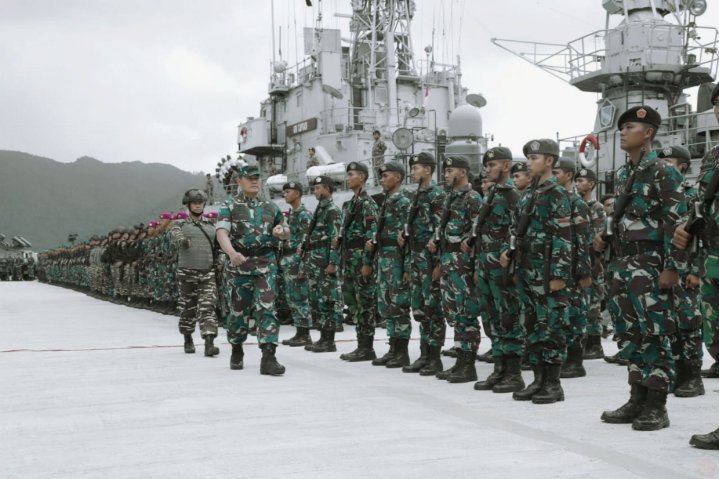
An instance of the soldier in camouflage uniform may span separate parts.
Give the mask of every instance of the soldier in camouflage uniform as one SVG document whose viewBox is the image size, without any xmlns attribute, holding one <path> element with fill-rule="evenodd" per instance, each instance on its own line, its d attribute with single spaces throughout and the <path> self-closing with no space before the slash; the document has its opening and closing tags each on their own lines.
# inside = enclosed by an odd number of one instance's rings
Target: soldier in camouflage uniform
<svg viewBox="0 0 719 479">
<path fill-rule="evenodd" d="M 571 206 L 568 194 L 556 181 L 551 172 L 559 156 L 559 145 L 549 138 L 529 141 L 523 148 L 532 181 L 532 185 L 518 204 L 512 229 L 517 251 L 511 252 L 505 248 L 500 260 L 503 267 L 510 267 L 513 259 L 517 264 L 520 301 L 526 330 L 528 356 L 534 372 L 534 381 L 524 389 L 513 393 L 514 400 L 531 400 L 536 404 L 546 404 L 564 400 L 564 394 L 560 381 L 560 369 L 566 357 L 566 329 L 568 325 L 567 308 L 569 301 L 568 283 L 570 279 L 572 239 L 571 232 Z M 508 272 L 513 281 L 513 270 Z"/>
<path fill-rule="evenodd" d="M 476 257 L 477 296 L 480 302 L 480 312 L 483 318 L 487 318 L 493 335 L 491 353 L 494 359 L 494 370 L 486 379 L 475 384 L 474 390 L 491 390 L 496 393 L 507 393 L 521 390 L 525 387 L 521 374 L 521 359 L 524 348 L 524 337 L 519 312 L 518 293 L 515 286 L 507 283 L 505 270 L 499 262 L 501 251 L 508 241 L 512 219 L 520 194 L 510 181 L 509 175 L 512 159 L 512 152 L 507 147 L 496 147 L 487 151 L 483 157 L 484 171 L 492 185 L 485 195 L 485 202 L 473 228 L 472 236 L 467 244 L 467 251 L 473 245 Z"/>
<path fill-rule="evenodd" d="M 700 275 L 700 258 L 698 253 L 695 249 L 687 255 L 687 271 L 680 275 L 679 281 L 673 290 L 675 307 L 673 311 L 676 315 L 677 329 L 671 344 L 676 364 L 676 377 L 674 395 L 678 397 L 693 397 L 706 394 L 701 375 L 703 356 L 702 331 L 702 318 L 700 308 L 701 299 L 699 295 Z M 684 177 L 691 165 L 691 156 L 688 150 L 680 146 L 674 146 L 657 150 L 657 156 L 664 159 L 676 167 Z M 697 192 L 693 184 L 685 179 L 682 185 L 688 210 L 697 198 Z"/>
<path fill-rule="evenodd" d="M 440 353 L 445 340 L 446 328 L 441 302 L 439 253 L 430 253 L 427 246 L 440 222 L 444 200 L 444 193 L 440 187 L 432 182 L 432 178 L 436 165 L 435 157 L 425 151 L 410 159 L 411 176 L 414 182 L 418 183 L 418 189 L 409 212 L 405 232 L 409 236 L 399 235 L 398 244 L 406 250 L 410 256 L 410 299 L 413 318 L 420 324 L 420 357 L 412 364 L 403 368 L 403 372 L 411 373 L 418 372 L 423 376 L 433 376 L 443 370 Z"/>
<path fill-rule="evenodd" d="M 531 177 L 530 179 L 527 163 L 519 161 L 512 165 L 510 172 L 511 174 L 512 183 L 519 193 L 521 198 L 527 190 L 531 182 Z"/>
<path fill-rule="evenodd" d="M 699 238 L 702 249 L 703 271 L 701 289 L 701 304 L 704 322 L 704 339 L 709 353 L 715 361 L 714 366 L 707 372 L 715 377 L 719 375 L 719 207 L 717 207 L 717 192 L 712 196 L 707 190 L 711 183 L 715 183 L 717 179 L 715 175 L 719 174 L 719 145 L 706 153 L 702 160 L 701 169 L 697 182 L 698 196 L 703 203 L 705 223 Z M 696 434 L 691 437 L 690 444 L 698 448 L 715 450 L 719 449 L 719 428 L 707 434 Z M 674 244 L 685 250 L 693 239 L 691 235 L 685 231 L 685 224 L 676 229 L 674 236 Z M 719 122 L 719 83 L 713 90 L 711 96 L 715 116 Z"/>
<path fill-rule="evenodd" d="M 287 224 L 280 239 L 282 244 L 282 256 L 280 264 L 284 277 L 285 291 L 296 333 L 292 338 L 282 341 L 282 344 L 295 347 L 311 344 L 309 331 L 312 326 L 312 318 L 310 313 L 308 280 L 301 263 L 301 258 L 297 251 L 308 231 L 312 215 L 301 202 L 301 198 L 303 191 L 302 185 L 297 182 L 290 182 L 283 185 L 284 200 L 291 206 L 285 214 Z"/>
<path fill-rule="evenodd" d="M 377 231 L 374 238 L 367 242 L 367 248 L 371 255 L 376 257 L 375 269 L 377 273 L 377 314 L 386 321 L 387 334 L 390 342 L 390 349 L 385 355 L 372 361 L 372 365 L 399 368 L 409 365 L 408 345 L 411 334 L 409 284 L 409 255 L 405 255 L 397 240 L 404 227 L 411 201 L 401 188 L 405 172 L 403 164 L 391 161 L 378 168 L 377 172 L 386 197 L 377 219 Z"/>
<path fill-rule="evenodd" d="M 616 411 L 604 411 L 602 420 L 609 423 L 631 423 L 634 430 L 656 430 L 670 426 L 666 408 L 666 400 L 675 380 L 675 367 L 671 347 L 671 339 L 677 330 L 674 318 L 672 289 L 678 282 L 679 272 L 685 268 L 685 255 L 671 244 L 672 235 L 687 209 L 681 184 L 682 178 L 678 170 L 666 161 L 658 158 L 652 147 L 652 142 L 661 122 L 660 114 L 648 106 L 639 106 L 628 110 L 620 116 L 618 123 L 622 147 L 629 155 L 630 161 L 617 172 L 616 183 L 621 194 L 617 200 L 613 217 L 611 245 L 615 257 L 610 266 L 614 274 L 611 295 L 621 311 L 622 321 L 616 325 L 623 357 L 629 360 L 628 379 L 631 389 L 630 400 Z M 602 252 L 606 246 L 601 234 L 594 239 L 595 249 Z"/>
<path fill-rule="evenodd" d="M 217 335 L 217 322 L 215 314 L 215 303 L 217 298 L 214 263 L 214 244 L 215 228 L 208 219 L 202 216 L 207 197 L 204 191 L 197 189 L 190 189 L 183 195 L 182 204 L 188 208 L 189 214 L 187 218 L 175 221 L 170 229 L 170 237 L 178 249 L 177 276 L 179 295 L 178 305 L 180 310 L 179 329 L 185 340 L 184 347 L 185 353 L 195 353 L 192 335 L 198 322 L 200 333 L 205 342 L 205 357 L 212 357 L 220 353 L 219 348 L 214 345 L 214 340 Z"/>
<path fill-rule="evenodd" d="M 576 172 L 576 162 L 572 159 L 563 157 L 558 160 L 553 171 L 559 185 L 567 191 L 570 199 L 571 209 L 572 255 L 570 270 L 570 279 L 568 284 L 569 302 L 568 313 L 569 327 L 567 333 L 567 360 L 562 364 L 561 378 L 574 378 L 587 376 L 583 364 L 586 336 L 588 305 L 585 291 L 592 286 L 591 244 L 594 236 L 590 236 L 590 214 L 588 206 L 574 189 L 574 176 Z"/>
<path fill-rule="evenodd" d="M 286 368 L 277 362 L 275 355 L 279 331 L 279 326 L 274 309 L 277 267 L 273 236 L 279 236 L 282 232 L 283 215 L 275 204 L 258 198 L 260 187 L 260 175 L 257 165 L 242 166 L 238 180 L 241 191 L 220 209 L 217 225 L 217 240 L 227 256 L 223 268 L 225 276 L 230 309 L 227 319 L 227 335 L 232 348 L 230 364 L 231 369 L 243 369 L 243 346 L 251 326 L 257 323 L 257 337 L 262 353 L 260 374 L 277 376 L 284 374 Z"/>
<path fill-rule="evenodd" d="M 309 280 L 310 309 L 322 334 L 318 341 L 305 346 L 306 350 L 314 352 L 333 352 L 337 350 L 334 339 L 337 327 L 342 321 L 342 306 L 337 271 L 339 255 L 336 249 L 332 248 L 332 240 L 339 235 L 341 211 L 333 202 L 332 197 L 334 186 L 332 179 L 326 176 L 317 176 L 313 182 L 313 191 L 318 203 L 317 209 L 305 228 L 307 241 L 302 244 L 301 259 L 305 273 Z"/>
<path fill-rule="evenodd" d="M 384 165 L 384 155 L 387 148 L 385 142 L 382 140 L 380 131 L 378 130 L 373 131 L 373 136 L 374 142 L 372 148 L 372 165 L 375 172 L 380 167 Z"/>
<path fill-rule="evenodd" d="M 376 230 L 377 205 L 364 189 L 369 175 L 367 165 L 352 161 L 347 167 L 347 185 L 354 193 L 353 198 L 342 205 L 342 217 L 340 231 L 337 238 L 333 239 L 333 247 L 339 249 L 342 272 L 342 289 L 344 302 L 355 325 L 358 345 L 356 349 L 349 353 L 341 354 L 340 358 L 351 362 L 372 360 L 377 357 L 373 347 L 375 328 L 374 310 L 376 279 L 376 275 L 371 263 L 369 252 L 365 248 L 367 241 L 372 239 Z"/>
<path fill-rule="evenodd" d="M 463 383 L 477 380 L 475 362 L 481 336 L 478 318 L 479 306 L 475 293 L 474 276 L 474 259 L 471 253 L 462 250 L 462 241 L 469 236 L 473 222 L 479 212 L 482 202 L 481 196 L 469 184 L 469 161 L 463 156 L 447 156 L 444 161 L 444 177 L 450 189 L 447 195 L 442 214 L 441 221 L 434 238 L 428 245 L 429 251 L 433 253 L 439 251 L 441 266 L 441 285 L 443 310 L 449 321 L 454 321 L 455 337 L 460 347 L 455 365 L 448 369 L 437 374 L 438 378 L 454 383 Z"/>
<path fill-rule="evenodd" d="M 592 248 L 589 253 L 592 267 L 592 286 L 585 288 L 584 292 L 588 307 L 587 316 L 587 337 L 583 359 L 600 359 L 604 357 L 601 340 L 603 331 L 601 313 L 602 292 L 604 291 L 604 277 L 600 257 Z M 606 220 L 606 214 L 604 208 L 600 202 L 592 198 L 592 193 L 596 185 L 596 173 L 589 169 L 581 168 L 576 176 L 576 188 L 578 193 L 587 205 L 590 213 L 589 236 L 593 239 L 600 232 L 604 231 Z"/>
</svg>

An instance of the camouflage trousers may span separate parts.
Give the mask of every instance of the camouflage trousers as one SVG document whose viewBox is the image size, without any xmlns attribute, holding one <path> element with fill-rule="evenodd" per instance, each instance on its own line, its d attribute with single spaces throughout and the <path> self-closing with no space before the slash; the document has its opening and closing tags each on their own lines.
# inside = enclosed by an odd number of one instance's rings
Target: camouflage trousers
<svg viewBox="0 0 719 479">
<path fill-rule="evenodd" d="M 90 278 L 90 287 L 93 292 L 101 292 L 102 288 L 102 267 L 98 265 L 92 265 L 88 267 L 88 271 Z"/>
<path fill-rule="evenodd" d="M 278 344 L 279 325 L 275 310 L 275 298 L 277 267 L 275 262 L 270 262 L 268 273 L 239 274 L 227 268 L 228 264 L 226 260 L 224 269 L 225 281 L 225 293 L 228 299 L 228 313 L 226 319 L 226 325 L 228 340 L 231 344 L 240 344 L 246 341 L 248 333 L 250 327 L 257 325 L 257 337 L 259 345 L 267 343 Z"/>
<path fill-rule="evenodd" d="M 310 312 L 309 293 L 309 284 L 307 276 L 299 274 L 300 257 L 294 253 L 283 257 L 280 262 L 283 275 L 283 280 L 287 305 L 291 313 L 294 327 L 303 327 L 308 328 L 312 327 L 312 320 Z"/>
<path fill-rule="evenodd" d="M 672 311 L 674 299 L 672 293 L 659 289 L 659 278 L 662 261 L 658 254 L 650 253 L 626 258 L 612 265 L 614 274 L 610 294 L 613 298 L 618 320 L 615 326 L 615 332 L 619 338 L 620 356 L 628 360 L 628 383 L 633 384 L 641 384 L 650 389 L 670 391 L 675 379 L 675 365 L 670 342 L 677 329 Z"/>
<path fill-rule="evenodd" d="M 700 310 L 700 301 L 701 301 L 699 288 L 688 289 L 684 287 L 686 278 L 681 278 L 679 283 L 673 290 L 675 305 L 674 311 L 676 315 L 676 320 L 677 328 L 676 333 L 672 339 L 672 349 L 675 360 L 703 360 L 702 331 L 702 318 Z"/>
<path fill-rule="evenodd" d="M 701 293 L 701 305 L 703 321 L 703 339 L 709 353 L 715 361 L 719 361 L 719 279 L 702 276 Z"/>
<path fill-rule="evenodd" d="M 122 280 L 123 280 L 123 263 L 120 262 L 116 262 L 111 265 L 111 270 L 113 290 L 115 296 L 123 296 L 124 292 Z"/>
<path fill-rule="evenodd" d="M 567 289 L 551 293 L 547 292 L 545 284 L 545 261 L 540 257 L 528 259 L 523 263 L 519 272 L 519 290 L 522 312 L 526 334 L 526 345 L 528 357 L 531 364 L 536 365 L 543 363 L 556 364 L 562 364 L 566 359 L 566 333 L 569 323 Z"/>
<path fill-rule="evenodd" d="M 308 310 L 311 310 L 313 316 L 307 318 L 305 327 L 310 327 L 314 321 L 323 331 L 335 331 L 337 326 L 342 323 L 343 316 L 342 311 L 342 304 L 337 274 L 327 274 L 324 267 L 313 265 L 307 268 L 307 273 L 308 278 L 304 280 L 309 292 L 309 306 Z"/>
<path fill-rule="evenodd" d="M 603 329 L 601 311 L 601 303 L 604 296 L 605 287 L 603 274 L 596 275 L 592 275 L 592 286 L 584 290 L 584 294 L 587 307 L 587 319 L 586 334 L 589 336 L 599 336 L 603 334 Z"/>
<path fill-rule="evenodd" d="M 177 275 L 179 295 L 178 306 L 180 312 L 179 327 L 180 334 L 192 334 L 198 322 L 202 337 L 211 336 L 217 336 L 217 320 L 215 314 L 215 306 L 217 294 L 214 269 L 209 271 L 178 268 Z"/>
<path fill-rule="evenodd" d="M 475 294 L 473 259 L 469 253 L 457 252 L 442 252 L 441 257 L 441 281 L 442 303 L 443 310 L 449 321 L 454 321 L 455 339 L 460 345 L 464 352 L 477 352 L 481 339 L 481 335 L 478 317 L 479 313 L 479 304 Z"/>
<path fill-rule="evenodd" d="M 506 271 L 499 263 L 500 251 L 480 251 L 477 258 L 477 289 L 479 301 L 480 313 L 484 323 L 485 317 L 492 333 L 492 355 L 496 357 L 505 356 L 522 356 L 524 349 L 524 334 L 519 312 L 519 299 L 516 287 L 506 284 Z"/>
<path fill-rule="evenodd" d="M 409 284 L 403 281 L 404 270 L 402 250 L 396 245 L 382 246 L 377 252 L 377 259 L 376 264 L 378 284 L 377 295 L 377 310 L 380 317 L 386 320 L 387 336 L 391 338 L 402 339 L 409 339 L 411 335 Z"/>
<path fill-rule="evenodd" d="M 363 249 L 354 249 L 347 251 L 343 251 L 343 276 L 342 289 L 344 304 L 348 309 L 352 322 L 356 327 L 357 336 L 373 337 L 375 332 L 374 308 L 376 285 L 376 274 L 374 270 L 366 279 L 361 275 Z"/>
<path fill-rule="evenodd" d="M 568 324 L 566 332 L 567 336 L 567 348 L 583 348 L 585 337 L 587 333 L 587 319 L 588 303 L 583 289 L 579 286 L 577 282 L 572 280 L 568 282 L 567 288 L 568 298 L 567 314 L 568 316 Z"/>
<path fill-rule="evenodd" d="M 413 318 L 420 324 L 420 337 L 422 342 L 426 342 L 431 346 L 440 347 L 444 345 L 446 330 L 446 326 L 442 311 L 440 282 L 431 280 L 433 267 L 432 254 L 424 247 L 422 251 L 411 252 L 410 285 L 410 301 Z"/>
</svg>

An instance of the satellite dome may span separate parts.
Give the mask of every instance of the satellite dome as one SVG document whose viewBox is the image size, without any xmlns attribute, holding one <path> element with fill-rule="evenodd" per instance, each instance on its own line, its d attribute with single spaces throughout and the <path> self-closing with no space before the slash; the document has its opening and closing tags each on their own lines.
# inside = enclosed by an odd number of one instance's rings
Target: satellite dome
<svg viewBox="0 0 719 479">
<path fill-rule="evenodd" d="M 482 121 L 479 108 L 467 104 L 457 107 L 451 114 L 449 120 L 449 135 L 451 138 L 464 137 L 482 137 Z"/>
</svg>

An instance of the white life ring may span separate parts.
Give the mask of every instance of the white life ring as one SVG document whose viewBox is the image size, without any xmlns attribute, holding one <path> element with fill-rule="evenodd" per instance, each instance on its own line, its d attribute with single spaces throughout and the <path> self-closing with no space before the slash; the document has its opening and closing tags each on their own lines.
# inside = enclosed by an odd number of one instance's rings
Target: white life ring
<svg viewBox="0 0 719 479">
<path fill-rule="evenodd" d="M 584 138 L 580 144 L 579 151 L 579 159 L 581 163 L 585 168 L 592 169 L 596 165 L 597 151 L 600 149 L 598 140 L 596 136 L 591 133 Z M 595 152 L 592 159 L 588 160 L 586 156 L 586 149 L 589 142 L 592 146 Z"/>
</svg>

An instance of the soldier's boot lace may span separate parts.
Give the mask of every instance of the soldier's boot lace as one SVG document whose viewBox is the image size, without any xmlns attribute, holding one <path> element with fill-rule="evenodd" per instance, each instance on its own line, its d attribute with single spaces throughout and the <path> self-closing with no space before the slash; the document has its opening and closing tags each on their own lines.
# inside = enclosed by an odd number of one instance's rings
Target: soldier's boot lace
<svg viewBox="0 0 719 479">
<path fill-rule="evenodd" d="M 243 369 L 243 356 L 244 358 L 243 345 L 241 344 L 232 344 L 232 351 L 230 361 L 230 368 L 233 370 L 239 370 Z"/>
<path fill-rule="evenodd" d="M 427 363 L 418 373 L 422 376 L 434 376 L 438 373 L 442 372 L 443 366 L 441 359 L 441 346 L 428 346 L 428 358 Z"/>
<path fill-rule="evenodd" d="M 666 408 L 667 392 L 654 389 L 648 389 L 647 398 L 641 412 L 632 423 L 632 429 L 642 431 L 654 431 L 669 427 L 670 423 Z"/>
<path fill-rule="evenodd" d="M 717 450 L 719 449 L 719 428 L 714 431 L 706 434 L 698 434 L 692 435 L 690 440 L 690 444 L 700 449 Z"/>
<path fill-rule="evenodd" d="M 541 389 L 532 396 L 532 402 L 535 404 L 549 404 L 561 401 L 564 401 L 564 392 L 560 380 L 562 364 L 552 364 L 546 363 L 544 366 L 544 380 Z"/>
<path fill-rule="evenodd" d="M 387 353 L 381 357 L 377 358 L 372 361 L 372 365 L 377 366 L 385 366 L 389 360 L 393 357 L 395 353 L 396 343 L 396 338 L 389 338 L 390 347 Z"/>
<path fill-rule="evenodd" d="M 677 397 L 694 397 L 706 394 L 701 374 L 701 360 L 695 359 L 697 360 L 682 360 L 681 363 L 684 363 L 684 370 L 685 374 L 684 381 L 678 385 L 674 391 L 674 395 Z"/>
<path fill-rule="evenodd" d="M 418 373 L 428 364 L 429 360 L 429 344 L 425 341 L 420 341 L 420 356 L 411 364 L 402 368 L 402 371 L 406 373 Z"/>
<path fill-rule="evenodd" d="M 507 357 L 505 356 L 501 356 L 499 357 L 495 357 L 494 363 L 494 367 L 493 371 L 485 380 L 476 382 L 474 386 L 474 390 L 492 390 L 494 386 L 501 381 L 505 374 Z"/>
<path fill-rule="evenodd" d="M 260 374 L 264 375 L 279 376 L 285 373 L 285 367 L 278 362 L 275 355 L 276 345 L 267 343 L 261 345 L 262 355 L 260 367 Z"/>
<path fill-rule="evenodd" d="M 196 352 L 192 336 L 192 334 L 184 334 L 184 352 L 188 354 L 191 354 Z"/>
<path fill-rule="evenodd" d="M 409 339 L 395 339 L 395 353 L 391 359 L 384 365 L 388 368 L 401 368 L 410 365 L 410 358 L 408 353 L 408 349 Z"/>
<path fill-rule="evenodd" d="M 583 365 L 583 353 L 584 349 L 582 344 L 578 345 L 575 345 L 568 348 L 567 361 L 562 366 L 560 377 L 563 378 L 577 378 L 586 376 L 586 371 Z"/>
<path fill-rule="evenodd" d="M 647 388 L 639 384 L 631 384 L 630 397 L 627 403 L 612 411 L 604 411 L 601 416 L 601 420 L 608 423 L 617 424 L 623 424 L 632 423 L 640 414 L 647 397 Z"/>
<path fill-rule="evenodd" d="M 297 327 L 296 334 L 292 338 L 288 339 L 282 341 L 282 344 L 292 347 L 297 347 L 306 346 L 313 343 L 312 341 L 309 328 L 303 327 Z"/>
<path fill-rule="evenodd" d="M 461 357 L 461 366 L 457 368 L 454 372 L 449 375 L 447 381 L 451 383 L 464 383 L 478 380 L 477 379 L 476 365 L 476 351 L 465 351 L 461 350 L 457 352 Z"/>
<path fill-rule="evenodd" d="M 587 344 L 586 342 L 583 358 L 587 360 L 599 359 L 604 358 L 604 353 L 601 341 L 602 337 L 601 335 L 591 335 L 587 337 Z"/>
<path fill-rule="evenodd" d="M 208 334 L 205 338 L 205 348 L 204 355 L 207 357 L 212 357 L 217 355 L 220 353 L 220 349 L 214 345 L 214 336 Z"/>
<path fill-rule="evenodd" d="M 533 365 L 534 379 L 527 387 L 520 391 L 514 392 L 512 396 L 514 400 L 523 401 L 531 400 L 533 395 L 537 393 L 541 389 L 544 379 L 545 370 L 544 369 L 545 365 L 541 361 L 538 365 Z"/>
<path fill-rule="evenodd" d="M 521 356 L 510 355 L 508 356 L 502 356 L 506 364 L 504 374 L 502 378 L 491 390 L 495 393 L 501 393 L 518 392 L 524 389 L 525 385 L 521 373 Z"/>
</svg>

